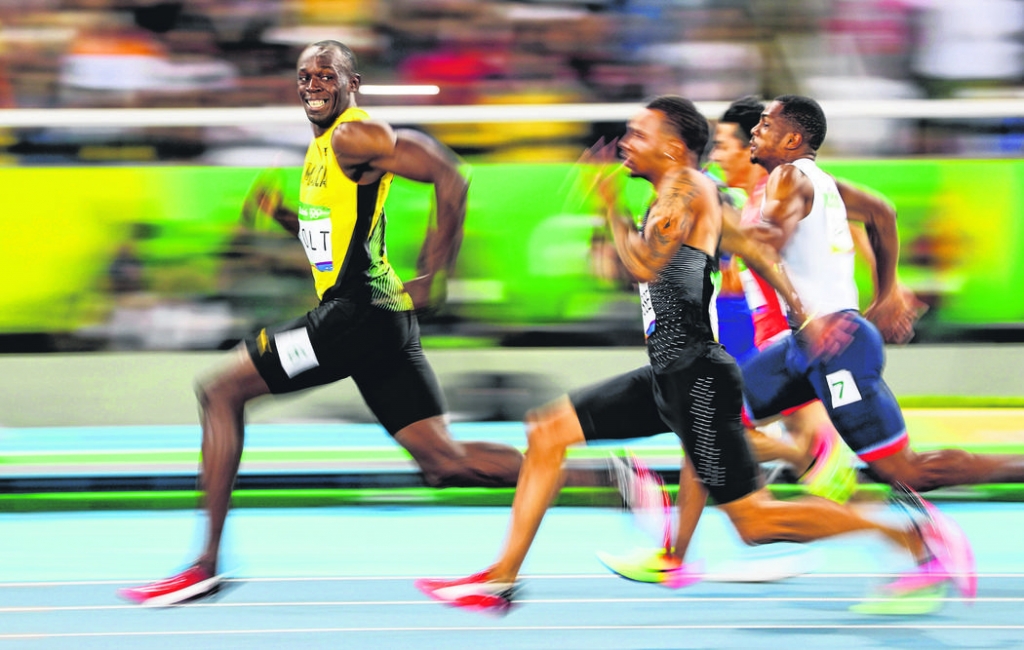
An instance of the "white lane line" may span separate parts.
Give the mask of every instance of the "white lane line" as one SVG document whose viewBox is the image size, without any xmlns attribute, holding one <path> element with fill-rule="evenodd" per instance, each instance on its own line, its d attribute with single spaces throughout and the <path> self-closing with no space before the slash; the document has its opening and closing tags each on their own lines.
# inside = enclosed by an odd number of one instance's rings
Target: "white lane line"
<svg viewBox="0 0 1024 650">
<path fill-rule="evenodd" d="M 681 595 L 674 597 L 586 598 L 520 599 L 516 604 L 621 604 L 694 603 L 837 603 L 887 602 L 891 598 L 866 596 L 852 597 L 784 597 L 774 596 L 752 597 L 693 597 Z M 437 601 L 423 600 L 341 601 L 276 601 L 254 602 L 201 602 L 179 604 L 176 608 L 236 608 L 331 607 L 376 607 L 437 606 Z M 130 604 L 112 605 L 18 606 L 0 607 L 0 614 L 11 613 L 34 613 L 123 610 L 139 610 L 141 606 Z M 933 601 L 946 603 L 955 602 L 966 602 L 972 604 L 1024 603 L 1023 597 L 977 597 L 969 600 L 958 597 L 936 597 Z"/>
<path fill-rule="evenodd" d="M 125 637 L 247 635 L 331 634 L 418 632 L 505 632 L 528 631 L 644 631 L 689 630 L 698 631 L 753 630 L 803 631 L 812 630 L 916 630 L 939 631 L 1013 631 L 1024 630 L 1024 625 L 938 624 L 848 624 L 737 624 L 669 625 L 576 625 L 492 626 L 488 625 L 472 626 L 441 626 L 326 628 L 284 628 L 262 629 L 194 630 L 133 631 L 45 633 L 0 633 L 0 639 L 46 639 L 69 638 Z"/>
<path fill-rule="evenodd" d="M 225 579 L 227 583 L 295 582 L 347 582 L 370 581 L 412 581 L 426 576 L 421 574 L 406 576 L 340 576 L 276 577 L 243 577 Z M 34 581 L 0 582 L 0 589 L 82 586 L 127 585 L 139 583 L 151 578 L 146 578 L 58 581 Z M 810 573 L 785 579 L 787 582 L 805 579 L 882 579 L 898 577 L 901 573 Z M 608 574 L 563 574 L 525 575 L 520 578 L 524 581 L 543 580 L 623 580 L 618 575 Z M 978 579 L 1024 579 L 1024 573 L 977 573 Z M 714 582 L 719 574 L 709 573 L 704 577 L 707 582 Z M 441 575 L 428 576 L 439 578 L 460 578 L 464 575 Z"/>
</svg>

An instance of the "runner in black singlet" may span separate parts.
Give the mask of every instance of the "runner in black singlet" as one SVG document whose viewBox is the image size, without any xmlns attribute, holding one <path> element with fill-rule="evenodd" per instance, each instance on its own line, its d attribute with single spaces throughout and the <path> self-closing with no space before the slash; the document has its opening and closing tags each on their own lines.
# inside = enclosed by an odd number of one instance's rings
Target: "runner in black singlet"
<svg viewBox="0 0 1024 650">
<path fill-rule="evenodd" d="M 487 570 L 460 580 L 419 580 L 416 586 L 435 599 L 460 608 L 506 612 L 513 601 L 519 571 L 547 509 L 561 488 L 566 448 L 596 439 L 628 439 L 675 431 L 685 452 L 680 478 L 676 546 L 665 553 L 663 574 L 679 569 L 709 494 L 732 521 L 742 539 L 751 544 L 779 541 L 803 542 L 859 530 L 878 531 L 919 558 L 927 552 L 917 528 L 899 529 L 867 520 L 850 508 L 818 497 L 777 502 L 761 484 L 759 471 L 746 441 L 741 417 L 742 380 L 736 363 L 714 339 L 712 314 L 715 289 L 712 278 L 720 246 L 744 257 L 780 290 L 798 316 L 803 316 L 799 300 L 779 268 L 764 257 L 757 243 L 737 236 L 739 231 L 724 224 L 716 186 L 696 166 L 708 138 L 708 123 L 689 100 L 666 95 L 653 100 L 632 119 L 620 145 L 627 171 L 652 183 L 656 193 L 640 231 L 624 209 L 618 173 L 608 171 L 612 165 L 601 165 L 597 181 L 617 251 L 625 267 L 640 283 L 642 316 L 650 365 L 563 397 L 527 415 L 528 447 L 513 504 L 508 535 L 497 562 Z M 833 345 L 816 331 L 807 333 L 816 349 Z M 608 162 L 611 146 L 591 152 L 597 163 Z"/>
</svg>

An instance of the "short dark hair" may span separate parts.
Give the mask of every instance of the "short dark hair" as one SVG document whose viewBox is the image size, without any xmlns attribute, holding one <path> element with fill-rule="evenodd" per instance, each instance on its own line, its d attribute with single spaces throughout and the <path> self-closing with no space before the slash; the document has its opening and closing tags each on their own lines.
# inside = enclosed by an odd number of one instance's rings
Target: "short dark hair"
<svg viewBox="0 0 1024 650">
<path fill-rule="evenodd" d="M 352 73 L 358 72 L 358 62 L 355 53 L 347 46 L 336 40 L 324 40 L 312 43 L 307 48 L 317 48 L 320 50 L 336 50 L 347 62 Z"/>
<path fill-rule="evenodd" d="M 745 145 L 749 143 L 752 129 L 759 123 L 762 114 L 766 107 L 765 103 L 753 95 L 748 95 L 732 102 L 728 107 L 719 122 L 737 124 L 737 135 Z"/>
<path fill-rule="evenodd" d="M 817 151 L 823 142 L 827 131 L 827 125 L 825 115 L 820 105 L 813 98 L 797 95 L 782 95 L 773 100 L 781 105 L 780 115 L 791 121 L 802 133 L 805 140 L 812 150 Z"/>
<path fill-rule="evenodd" d="M 667 122 L 677 135 L 686 145 L 688 149 L 699 157 L 702 156 L 709 139 L 709 126 L 707 120 L 697 109 L 693 102 L 680 96 L 672 95 L 662 95 L 650 101 L 647 105 L 647 109 L 660 111 L 665 114 Z"/>
</svg>

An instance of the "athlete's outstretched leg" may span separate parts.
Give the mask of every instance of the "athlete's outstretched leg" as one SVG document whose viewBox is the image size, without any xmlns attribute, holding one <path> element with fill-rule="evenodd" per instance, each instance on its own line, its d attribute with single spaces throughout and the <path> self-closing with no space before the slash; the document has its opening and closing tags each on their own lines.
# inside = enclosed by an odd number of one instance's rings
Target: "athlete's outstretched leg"
<svg viewBox="0 0 1024 650">
<path fill-rule="evenodd" d="M 216 573 L 221 538 L 230 503 L 231 494 L 238 470 L 244 441 L 244 409 L 246 401 L 270 391 L 243 348 L 237 362 L 210 380 L 201 382 L 197 387 L 202 429 L 202 458 L 201 481 L 208 518 L 207 536 L 204 550 L 197 563 L 212 575 Z"/>
<path fill-rule="evenodd" d="M 547 405 L 527 414 L 528 446 L 512 506 L 511 518 L 504 547 L 498 560 L 489 571 L 488 579 L 494 581 L 511 583 L 515 580 L 545 514 L 561 487 L 563 479 L 563 465 L 567 448 L 571 445 L 585 443 L 585 437 L 575 410 L 566 395 Z"/>
<path fill-rule="evenodd" d="M 780 541 L 803 543 L 847 533 L 862 531 L 874 531 L 880 533 L 898 545 L 906 549 L 917 559 L 922 559 L 926 552 L 921 538 L 916 528 L 899 529 L 865 518 L 852 508 L 819 497 L 810 497 L 786 501 L 773 499 L 764 488 L 720 507 L 727 514 L 743 540 L 749 544 L 761 544 Z"/>
<path fill-rule="evenodd" d="M 435 487 L 511 487 L 516 485 L 523 459 L 522 453 L 512 446 L 486 442 L 457 442 L 449 434 L 444 416 L 434 416 L 411 424 L 396 432 L 394 439 L 407 450 L 421 469 L 428 485 Z"/>
<path fill-rule="evenodd" d="M 563 465 L 568 445 L 585 442 L 585 437 L 576 412 L 567 395 L 527 414 L 527 448 L 515 493 L 506 540 L 498 559 L 490 568 L 465 578 L 454 580 L 425 579 L 416 581 L 416 587 L 431 597 L 457 606 L 498 613 L 506 613 L 515 599 L 516 579 L 545 513 L 560 489 L 563 479 Z"/>
<path fill-rule="evenodd" d="M 917 453 L 907 446 L 890 456 L 868 462 L 869 469 L 881 480 L 889 484 L 902 483 L 920 492 L 948 486 L 990 483 L 1024 483 L 1024 455 L 996 455 L 976 454 L 953 448 Z"/>
<path fill-rule="evenodd" d="M 684 452 L 679 481 L 679 489 L 677 495 L 677 504 L 678 518 L 674 545 L 669 554 L 675 557 L 681 562 L 685 559 L 685 555 L 692 540 L 693 535 L 706 506 L 708 498 L 708 491 L 698 476 L 691 460 Z"/>
<path fill-rule="evenodd" d="M 825 408 L 819 400 L 813 400 L 781 418 L 781 422 L 789 436 L 790 440 L 782 440 L 774 437 L 759 429 L 747 428 L 747 436 L 756 459 L 760 463 L 778 460 L 787 463 L 799 477 L 808 471 L 815 460 L 815 451 L 819 436 L 838 436 Z"/>
</svg>

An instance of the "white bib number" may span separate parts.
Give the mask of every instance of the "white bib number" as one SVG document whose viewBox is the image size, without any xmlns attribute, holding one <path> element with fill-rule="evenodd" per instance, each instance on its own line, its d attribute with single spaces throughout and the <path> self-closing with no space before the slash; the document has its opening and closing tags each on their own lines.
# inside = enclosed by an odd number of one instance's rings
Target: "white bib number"
<svg viewBox="0 0 1024 650">
<path fill-rule="evenodd" d="M 303 246 L 310 264 L 319 271 L 325 272 L 334 270 L 332 248 L 332 223 L 330 217 L 330 208 L 302 203 L 299 207 L 299 238 Z"/>
<path fill-rule="evenodd" d="M 860 401 L 862 397 L 851 373 L 847 370 L 840 370 L 825 376 L 830 390 L 832 405 L 835 408 Z"/>
<path fill-rule="evenodd" d="M 654 310 L 649 288 L 647 282 L 640 282 L 639 287 L 640 299 L 645 340 L 655 331 L 656 325 L 656 315 Z"/>
<path fill-rule="evenodd" d="M 303 328 L 281 332 L 275 335 L 275 341 L 279 357 L 283 368 L 289 379 L 309 369 L 317 367 L 319 363 L 312 346 L 307 330 Z"/>
</svg>

